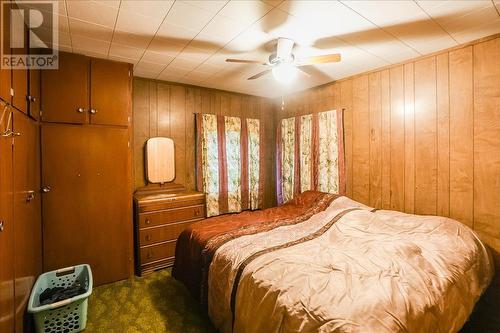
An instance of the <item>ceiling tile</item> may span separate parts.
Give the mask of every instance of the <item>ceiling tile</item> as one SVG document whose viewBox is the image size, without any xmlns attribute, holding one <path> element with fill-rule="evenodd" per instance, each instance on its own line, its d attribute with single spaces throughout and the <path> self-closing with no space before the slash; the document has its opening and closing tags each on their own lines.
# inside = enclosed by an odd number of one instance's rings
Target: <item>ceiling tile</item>
<svg viewBox="0 0 500 333">
<path fill-rule="evenodd" d="M 142 58 L 143 61 L 160 64 L 165 65 L 169 64 L 174 58 L 174 57 L 163 53 L 155 52 L 147 49 Z"/>
<path fill-rule="evenodd" d="M 136 34 L 129 32 L 115 30 L 113 36 L 113 43 L 116 43 L 137 48 L 145 49 L 148 46 L 152 39 L 152 35 Z"/>
<path fill-rule="evenodd" d="M 236 20 L 228 18 L 221 16 L 217 16 L 211 21 L 210 21 L 202 31 L 203 35 L 211 35 L 220 37 L 220 47 L 222 47 L 234 38 L 244 30 L 246 26 L 242 26 L 241 23 Z"/>
<path fill-rule="evenodd" d="M 68 12 L 68 16 L 82 20 L 92 23 L 102 25 L 110 28 L 114 28 L 116 18 L 118 11 L 118 7 L 114 6 L 115 2 L 111 1 L 110 2 L 104 1 L 84 1 L 73 0 L 69 1 L 66 1 Z"/>
<path fill-rule="evenodd" d="M 73 49 L 83 50 L 100 54 L 107 54 L 110 45 L 109 41 L 105 41 L 93 39 L 84 36 L 72 35 L 71 38 Z"/>
<path fill-rule="evenodd" d="M 160 27 L 154 39 L 155 43 L 159 46 L 163 43 L 178 44 L 184 46 L 195 37 L 199 33 L 197 31 L 173 24 L 166 22 L 164 22 Z"/>
<path fill-rule="evenodd" d="M 171 64 L 163 70 L 162 74 L 167 73 L 173 75 L 179 76 L 183 76 L 190 72 L 192 70 L 187 68 L 182 67 L 178 67 L 174 65 Z"/>
<path fill-rule="evenodd" d="M 177 82 L 182 78 L 183 74 L 182 75 L 178 74 L 175 74 L 168 72 L 165 71 L 163 72 L 157 76 L 157 79 L 167 81 L 173 82 Z"/>
<path fill-rule="evenodd" d="M 131 58 L 114 55 L 109 54 L 107 58 L 111 60 L 117 61 L 120 62 L 124 62 L 132 64 L 136 65 L 135 64 L 138 62 L 137 59 L 133 59 Z"/>
<path fill-rule="evenodd" d="M 154 0 L 139 0 L 141 1 L 133 0 L 122 0 L 121 2 L 120 11 L 130 12 L 134 14 L 146 17 L 150 19 L 164 20 L 163 19 L 174 2 L 173 0 L 164 0 L 160 1 Z"/>
<path fill-rule="evenodd" d="M 203 9 L 210 12 L 214 14 L 218 12 L 229 0 L 221 0 L 223 1 L 215 0 L 209 0 L 211 1 L 203 0 L 184 0 L 183 2 L 189 5 Z"/>
<path fill-rule="evenodd" d="M 222 70 L 222 68 L 218 66 L 215 66 L 207 63 L 203 63 L 195 69 L 197 70 L 195 71 L 206 73 L 212 75 Z"/>
<path fill-rule="evenodd" d="M 445 48 L 451 47 L 457 44 L 454 39 L 431 18 L 413 1 L 377 1 L 376 3 L 372 1 L 346 1 L 345 4 L 355 11 L 366 18 L 370 21 L 399 39 L 421 54 L 428 52 L 428 45 L 438 41 Z"/>
<path fill-rule="evenodd" d="M 186 3 L 177 1 L 172 7 L 165 20 L 166 23 L 173 24 L 177 26 L 192 30 L 198 31 L 202 29 L 210 20 L 214 15 L 214 13 L 208 10 L 198 7 L 192 6 Z"/>
<path fill-rule="evenodd" d="M 141 60 L 141 61 L 137 63 L 134 67 L 134 71 L 136 70 L 147 71 L 152 73 L 156 73 L 157 76 L 165 67 L 165 65 L 160 64 L 156 63 L 152 63 Z"/>
<path fill-rule="evenodd" d="M 170 63 L 169 67 L 175 67 L 185 69 L 188 71 L 190 71 L 199 66 L 201 62 L 187 58 L 183 57 L 177 57 Z"/>
<path fill-rule="evenodd" d="M 116 25 L 116 29 L 133 33 L 138 34 L 143 34 L 147 36 L 152 36 L 158 29 L 162 21 L 162 18 L 152 18 L 140 15 L 136 13 L 130 11 L 120 10 L 117 21 Z"/>
<path fill-rule="evenodd" d="M 127 58 L 136 60 L 140 59 L 145 50 L 141 49 L 140 49 L 119 44 L 113 43 L 112 43 L 109 51 L 109 55 L 111 56 L 115 56 Z"/>
<path fill-rule="evenodd" d="M 260 19 L 268 13 L 268 12 L 274 8 L 272 6 L 260 1 L 248 0 L 240 0 L 236 1 L 231 1 L 220 10 L 219 14 L 237 21 L 237 22 L 243 26 L 247 26 L 255 22 Z"/>
<path fill-rule="evenodd" d="M 84 21 L 72 18 L 69 19 L 71 35 L 81 36 L 95 39 L 110 42 L 113 34 L 113 30 L 105 26 L 94 24 Z"/>
<path fill-rule="evenodd" d="M 168 42 L 163 39 L 160 37 L 156 36 L 152 41 L 148 48 L 148 50 L 166 55 L 173 57 L 177 56 L 182 50 L 185 46 Z"/>
</svg>

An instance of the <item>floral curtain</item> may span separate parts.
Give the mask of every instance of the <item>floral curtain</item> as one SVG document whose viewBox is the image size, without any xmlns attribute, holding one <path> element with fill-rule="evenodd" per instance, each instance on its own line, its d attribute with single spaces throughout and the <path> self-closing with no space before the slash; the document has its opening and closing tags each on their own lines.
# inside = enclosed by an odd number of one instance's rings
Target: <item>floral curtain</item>
<svg viewBox="0 0 500 333">
<path fill-rule="evenodd" d="M 277 175 L 278 203 L 284 203 L 291 199 L 295 194 L 309 190 L 345 194 L 344 160 L 342 111 L 331 110 L 323 112 L 283 119 L 278 127 L 278 149 L 277 153 L 278 159 Z"/>
<path fill-rule="evenodd" d="M 207 216 L 213 216 L 226 213 L 238 212 L 248 209 L 257 209 L 261 207 L 263 195 L 262 173 L 263 169 L 261 162 L 262 150 L 261 141 L 260 119 L 220 116 L 209 114 L 197 114 L 196 120 L 197 126 L 197 167 L 198 189 L 206 193 L 207 203 Z"/>
</svg>

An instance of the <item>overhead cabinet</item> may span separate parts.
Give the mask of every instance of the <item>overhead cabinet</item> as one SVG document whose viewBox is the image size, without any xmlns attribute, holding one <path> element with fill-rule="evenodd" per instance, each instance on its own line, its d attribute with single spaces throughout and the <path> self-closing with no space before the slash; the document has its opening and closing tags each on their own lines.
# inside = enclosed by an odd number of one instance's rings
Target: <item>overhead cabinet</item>
<svg viewBox="0 0 500 333">
<path fill-rule="evenodd" d="M 58 70 L 42 70 L 42 121 L 79 124 L 90 124 L 128 126 L 130 122 L 131 98 L 131 81 L 132 65 L 130 64 L 91 58 L 81 55 L 60 53 Z"/>
</svg>

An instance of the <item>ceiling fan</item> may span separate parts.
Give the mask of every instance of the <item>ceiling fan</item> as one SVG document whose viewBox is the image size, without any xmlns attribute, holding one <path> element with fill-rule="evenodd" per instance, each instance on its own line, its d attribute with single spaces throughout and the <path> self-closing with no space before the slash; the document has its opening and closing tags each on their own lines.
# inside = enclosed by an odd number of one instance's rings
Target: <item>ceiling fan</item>
<svg viewBox="0 0 500 333">
<path fill-rule="evenodd" d="M 290 83 L 296 75 L 298 70 L 300 70 L 309 76 L 307 72 L 300 68 L 302 66 L 313 65 L 334 62 L 339 62 L 341 58 L 340 54 L 331 54 L 308 57 L 300 59 L 294 57 L 293 51 L 294 41 L 288 38 L 278 38 L 276 45 L 276 50 L 269 57 L 268 62 L 262 63 L 262 61 L 227 58 L 226 62 L 254 64 L 261 64 L 270 68 L 248 78 L 248 80 L 252 80 L 257 79 L 271 72 L 276 80 L 282 83 Z"/>
</svg>

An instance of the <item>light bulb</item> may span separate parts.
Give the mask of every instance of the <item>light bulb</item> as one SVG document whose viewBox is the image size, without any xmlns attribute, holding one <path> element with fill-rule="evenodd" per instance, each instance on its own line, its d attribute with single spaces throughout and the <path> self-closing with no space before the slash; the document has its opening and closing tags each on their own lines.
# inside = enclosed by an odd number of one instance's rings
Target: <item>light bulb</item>
<svg viewBox="0 0 500 333">
<path fill-rule="evenodd" d="M 295 78 L 297 74 L 297 70 L 295 66 L 291 63 L 289 62 L 285 62 L 273 67 L 272 72 L 273 75 L 275 79 L 279 82 L 283 84 L 289 84 Z"/>
</svg>

